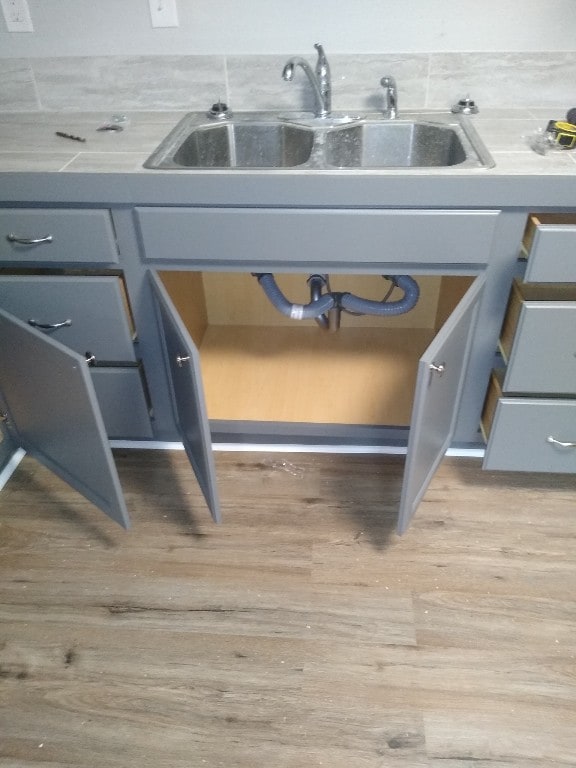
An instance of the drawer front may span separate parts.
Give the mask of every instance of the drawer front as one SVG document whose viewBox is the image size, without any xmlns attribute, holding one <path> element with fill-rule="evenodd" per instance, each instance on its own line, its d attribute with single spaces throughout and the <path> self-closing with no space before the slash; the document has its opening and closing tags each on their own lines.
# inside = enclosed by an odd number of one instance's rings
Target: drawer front
<svg viewBox="0 0 576 768">
<path fill-rule="evenodd" d="M 13 262 L 18 264 L 71 262 L 108 264 L 118 262 L 118 253 L 110 214 L 108 210 L 38 209 L 1 209 L 0 214 L 0 260 Z"/>
<path fill-rule="evenodd" d="M 135 366 L 123 368 L 90 368 L 92 379 L 108 436 L 117 439 L 149 439 L 153 437 L 150 420 L 149 411 L 144 391 L 140 369 Z"/>
<path fill-rule="evenodd" d="M 502 397 L 498 399 L 489 430 L 487 447 L 483 467 L 492 470 L 576 473 L 576 448 L 564 448 L 547 441 L 550 437 L 563 442 L 576 442 L 576 400 L 533 399 Z"/>
<path fill-rule="evenodd" d="M 521 309 L 509 359 L 504 384 L 504 391 L 537 394 L 576 394 L 576 302 L 525 302 Z"/>
<path fill-rule="evenodd" d="M 572 217 L 574 223 L 546 223 L 546 217 L 540 217 L 534 225 L 533 229 L 528 239 L 528 262 L 524 280 L 531 282 L 576 282 L 576 220 Z M 562 217 L 554 217 L 559 221 Z"/>
<path fill-rule="evenodd" d="M 120 279 L 112 276 L 78 277 L 56 276 L 0 276 L 0 306 L 7 311 L 25 322 L 33 321 L 37 325 L 61 325 L 56 328 L 43 330 L 57 340 L 83 355 L 88 351 L 99 360 L 118 361 L 136 361 L 130 324 Z"/>
<path fill-rule="evenodd" d="M 389 262 L 482 264 L 488 262 L 498 211 L 439 211 L 331 210 L 309 209 L 305 210 L 189 208 L 137 208 L 136 214 L 147 261 L 193 261 L 210 266 L 241 260 L 254 265 L 331 262 L 353 264 Z"/>
</svg>

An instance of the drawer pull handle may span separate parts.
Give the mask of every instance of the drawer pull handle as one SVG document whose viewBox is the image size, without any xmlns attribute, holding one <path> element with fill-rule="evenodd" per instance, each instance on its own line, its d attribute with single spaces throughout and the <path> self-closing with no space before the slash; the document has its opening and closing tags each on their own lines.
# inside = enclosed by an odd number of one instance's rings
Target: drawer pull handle
<svg viewBox="0 0 576 768">
<path fill-rule="evenodd" d="M 32 238 L 20 237 L 14 234 L 10 233 L 6 238 L 9 242 L 21 245 L 30 245 L 47 244 L 53 242 L 53 235 L 48 235 L 43 237 L 37 238 Z"/>
<path fill-rule="evenodd" d="M 176 356 L 176 361 L 179 367 L 183 367 L 183 363 L 190 360 L 190 356 Z"/>
<path fill-rule="evenodd" d="M 548 436 L 546 440 L 549 443 L 564 448 L 576 448 L 576 442 L 566 442 L 560 441 L 556 439 L 552 436 Z"/>
<path fill-rule="evenodd" d="M 436 363 L 432 363 L 429 365 L 429 369 L 433 372 L 437 374 L 438 376 L 442 377 L 446 369 L 446 367 L 445 363 L 435 364 Z"/>
<path fill-rule="evenodd" d="M 33 319 L 29 319 L 28 322 L 31 326 L 43 330 L 51 330 L 58 329 L 64 327 L 68 327 L 72 325 L 71 319 L 66 320 L 58 323 L 42 323 L 38 321 Z"/>
</svg>

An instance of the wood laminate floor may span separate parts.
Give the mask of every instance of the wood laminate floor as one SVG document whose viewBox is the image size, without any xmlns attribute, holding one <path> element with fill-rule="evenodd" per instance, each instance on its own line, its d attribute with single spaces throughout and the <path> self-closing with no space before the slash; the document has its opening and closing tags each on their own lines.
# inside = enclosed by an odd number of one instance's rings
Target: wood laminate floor
<svg viewBox="0 0 576 768">
<path fill-rule="evenodd" d="M 4 768 L 197 768 L 224 766 L 232 768 L 563 768 L 576 765 L 576 480 L 572 477 L 485 473 L 475 460 L 449 460 L 440 467 L 408 533 L 401 539 L 393 533 L 404 462 L 386 457 L 280 454 L 216 454 L 225 523 L 217 528 L 210 521 L 182 452 L 115 452 L 134 527 L 126 534 L 32 460 L 25 459 L 0 496 L 0 767 Z"/>
</svg>

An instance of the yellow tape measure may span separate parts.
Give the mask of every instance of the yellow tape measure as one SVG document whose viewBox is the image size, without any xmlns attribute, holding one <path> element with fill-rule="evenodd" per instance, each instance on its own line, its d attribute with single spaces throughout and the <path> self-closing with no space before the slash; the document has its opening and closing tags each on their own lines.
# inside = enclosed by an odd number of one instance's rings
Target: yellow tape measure
<svg viewBox="0 0 576 768">
<path fill-rule="evenodd" d="M 565 149 L 573 149 L 576 145 L 576 125 L 567 122 L 550 120 L 547 126 L 546 132 L 549 134 L 558 145 Z"/>
</svg>

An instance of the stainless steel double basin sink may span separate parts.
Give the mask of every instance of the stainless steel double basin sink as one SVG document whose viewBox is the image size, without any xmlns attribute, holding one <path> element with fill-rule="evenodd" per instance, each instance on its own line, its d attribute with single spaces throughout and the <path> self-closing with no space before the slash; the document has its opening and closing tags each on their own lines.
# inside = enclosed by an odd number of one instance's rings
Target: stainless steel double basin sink
<svg viewBox="0 0 576 768">
<path fill-rule="evenodd" d="M 146 168 L 158 170 L 178 170 L 259 169 L 266 170 L 295 169 L 299 170 L 448 168 L 455 169 L 489 168 L 495 165 L 469 120 L 453 114 L 435 113 L 421 113 L 409 114 L 396 119 L 386 119 L 377 115 L 361 118 L 334 117 L 316 118 L 298 115 L 278 117 L 269 113 L 245 113 L 217 122 L 208 119 L 200 113 L 191 113 L 181 120 L 144 164 Z"/>
</svg>

